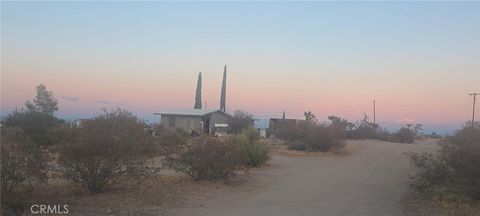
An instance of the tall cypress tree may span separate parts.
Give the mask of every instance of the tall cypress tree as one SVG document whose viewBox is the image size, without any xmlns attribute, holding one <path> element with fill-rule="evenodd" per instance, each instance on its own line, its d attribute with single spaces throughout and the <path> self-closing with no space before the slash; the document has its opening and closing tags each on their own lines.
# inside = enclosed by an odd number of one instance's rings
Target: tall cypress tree
<svg viewBox="0 0 480 216">
<path fill-rule="evenodd" d="M 227 69 L 227 65 L 225 65 L 223 74 L 223 78 L 221 90 L 220 106 L 220 110 L 224 112 L 226 112 L 226 85 Z"/>
<path fill-rule="evenodd" d="M 201 71 L 198 76 L 197 84 L 196 89 L 195 100 L 194 109 L 202 109 L 201 88 L 202 90 L 202 80 Z"/>
</svg>

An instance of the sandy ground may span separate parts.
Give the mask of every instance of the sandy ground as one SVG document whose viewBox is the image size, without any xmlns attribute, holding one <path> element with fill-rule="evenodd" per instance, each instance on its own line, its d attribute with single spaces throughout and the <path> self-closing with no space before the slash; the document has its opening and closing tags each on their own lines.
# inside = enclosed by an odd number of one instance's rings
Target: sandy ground
<svg viewBox="0 0 480 216">
<path fill-rule="evenodd" d="M 246 215 L 323 215 L 327 216 L 348 215 L 360 216 L 365 215 L 408 215 L 431 215 L 435 206 L 428 207 L 428 203 L 419 205 L 416 200 L 409 203 L 405 201 L 410 199 L 406 183 L 411 167 L 403 152 L 412 151 L 416 152 L 433 151 L 436 147 L 434 140 L 418 141 L 414 144 L 404 144 L 384 142 L 376 140 L 353 140 L 347 142 L 347 146 L 339 154 L 327 153 L 309 153 L 287 150 L 284 145 L 273 145 L 273 157 L 268 166 L 243 172 L 223 182 L 200 182 L 191 180 L 188 176 L 169 170 L 164 170 L 158 175 L 145 178 L 124 179 L 119 184 L 109 188 L 104 193 L 92 194 L 82 187 L 53 177 L 48 184 L 36 189 L 36 193 L 26 200 L 38 204 L 68 204 L 71 211 L 69 215 L 188 215 Z M 420 207 L 422 211 L 416 211 Z"/>
<path fill-rule="evenodd" d="M 366 215 L 404 215 L 402 204 L 402 198 L 408 190 L 406 183 L 408 177 L 407 173 L 411 170 L 409 162 L 403 152 L 410 151 L 418 152 L 434 150 L 436 141 L 432 140 L 418 141 L 414 144 L 404 144 L 384 142 L 376 140 L 347 141 L 352 152 L 346 155 L 338 156 L 328 154 L 320 155 L 293 156 L 286 154 L 275 154 L 270 163 L 270 167 L 251 171 L 238 185 L 213 189 L 197 194 L 192 194 L 187 200 L 183 206 L 171 209 L 165 214 L 178 215 L 302 215 L 353 215 L 357 216 Z"/>
</svg>

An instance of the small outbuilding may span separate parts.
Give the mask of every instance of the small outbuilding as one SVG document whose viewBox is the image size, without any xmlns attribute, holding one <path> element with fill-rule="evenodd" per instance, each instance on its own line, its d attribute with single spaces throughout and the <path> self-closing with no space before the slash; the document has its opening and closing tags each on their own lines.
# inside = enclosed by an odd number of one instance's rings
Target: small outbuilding
<svg viewBox="0 0 480 216">
<path fill-rule="evenodd" d="M 293 128 L 291 129 L 298 127 L 299 124 L 305 120 L 295 119 L 275 118 L 271 118 L 269 121 L 268 131 L 267 133 L 267 137 L 274 136 L 276 136 L 279 131 L 279 130 L 284 129 Z"/>
<path fill-rule="evenodd" d="M 189 110 L 176 110 L 158 113 L 154 113 L 154 115 L 160 115 L 161 118 L 160 121 L 164 126 L 171 128 L 175 128 L 182 129 L 186 131 L 190 131 L 199 134 L 207 134 L 216 135 L 224 132 L 228 126 L 228 121 L 231 116 L 224 112 L 218 109 L 213 110 L 201 109 L 191 109 Z"/>
</svg>

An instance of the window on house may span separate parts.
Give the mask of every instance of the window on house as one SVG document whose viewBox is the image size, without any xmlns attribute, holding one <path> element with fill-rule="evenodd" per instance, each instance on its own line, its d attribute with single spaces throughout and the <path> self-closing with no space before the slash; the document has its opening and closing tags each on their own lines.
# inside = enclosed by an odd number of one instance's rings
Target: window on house
<svg viewBox="0 0 480 216">
<path fill-rule="evenodd" d="M 175 116 L 170 116 L 169 119 L 169 127 L 175 127 Z"/>
</svg>

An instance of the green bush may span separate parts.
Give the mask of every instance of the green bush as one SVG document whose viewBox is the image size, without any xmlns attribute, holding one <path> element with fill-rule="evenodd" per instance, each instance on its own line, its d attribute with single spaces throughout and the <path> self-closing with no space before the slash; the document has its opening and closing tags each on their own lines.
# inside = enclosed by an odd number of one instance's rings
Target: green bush
<svg viewBox="0 0 480 216">
<path fill-rule="evenodd" d="M 247 127 L 247 128 L 243 130 L 241 134 L 245 136 L 250 141 L 248 142 L 253 142 L 260 139 L 261 137 L 261 136 L 258 130 L 252 127 Z"/>
<path fill-rule="evenodd" d="M 247 138 L 247 136 L 243 135 L 237 135 L 232 138 L 232 142 L 240 147 L 246 156 L 247 162 L 246 162 L 248 166 L 255 167 L 260 166 L 264 164 L 269 160 L 271 156 L 270 151 L 270 146 L 266 142 L 256 139 L 258 140 L 252 140 Z"/>
<path fill-rule="evenodd" d="M 440 148 L 437 153 L 416 153 L 410 152 L 406 154 L 410 157 L 412 163 L 416 169 L 411 175 L 410 180 L 410 185 L 416 190 L 424 192 L 444 192 L 468 195 L 474 198 L 480 199 L 480 171 L 479 167 L 480 161 L 480 128 L 465 127 L 459 130 L 451 137 L 439 142 Z"/>
<path fill-rule="evenodd" d="M 264 164 L 271 158 L 270 151 L 270 147 L 267 143 L 263 141 L 257 140 L 246 145 L 242 146 L 243 151 L 247 154 L 248 159 L 247 164 L 253 167 L 255 167 L 260 166 Z"/>
<path fill-rule="evenodd" d="M 239 146 L 247 145 L 250 141 L 244 134 L 239 134 L 241 135 L 236 135 L 232 136 L 231 142 Z"/>
<path fill-rule="evenodd" d="M 175 146 L 175 150 L 168 153 L 165 158 L 165 163 L 168 167 L 191 176 L 195 180 L 213 180 L 222 179 L 234 174 L 234 171 L 244 166 L 246 161 L 246 157 L 241 148 L 237 145 L 231 142 L 212 137 L 198 137 L 185 144 Z"/>
</svg>

